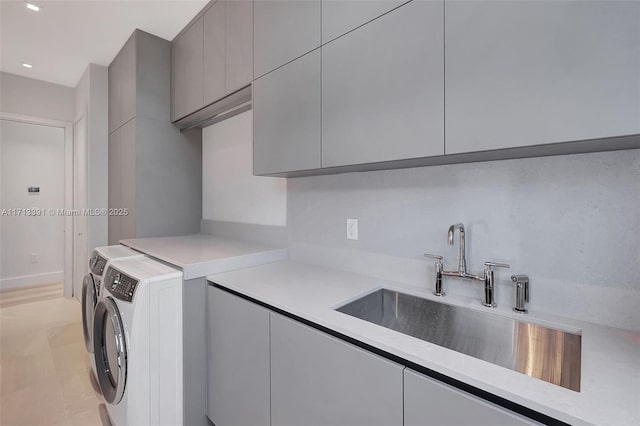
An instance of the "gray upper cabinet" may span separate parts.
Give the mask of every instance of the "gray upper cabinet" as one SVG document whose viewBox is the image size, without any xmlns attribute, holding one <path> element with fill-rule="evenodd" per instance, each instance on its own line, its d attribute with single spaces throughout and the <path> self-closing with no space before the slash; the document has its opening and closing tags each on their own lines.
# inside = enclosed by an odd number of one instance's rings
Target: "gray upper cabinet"
<svg viewBox="0 0 640 426">
<path fill-rule="evenodd" d="M 250 0 L 226 0 L 226 94 L 232 93 L 250 84 L 253 78 L 253 2 Z"/>
<path fill-rule="evenodd" d="M 254 71 L 253 75 L 255 79 L 296 58 L 320 46 L 321 42 L 321 0 L 254 0 L 254 25 L 253 44 L 254 48 L 253 57 Z"/>
<path fill-rule="evenodd" d="M 303 425 L 326 426 L 344 425 L 399 426 L 403 425 L 403 366 L 399 365 L 277 314 L 271 313 L 271 426 L 298 426 Z"/>
<path fill-rule="evenodd" d="M 320 53 L 318 49 L 254 81 L 253 88 L 254 148 L 254 174 L 261 175 L 320 168 L 320 107 Z"/>
<path fill-rule="evenodd" d="M 407 2 L 407 0 L 322 0 L 322 44 L 330 41 L 374 19 Z"/>
<path fill-rule="evenodd" d="M 561 0 L 550 2 L 524 1 L 446 1 L 446 153 L 450 154 L 599 138 L 640 133 L 640 2 L 582 1 Z"/>
<path fill-rule="evenodd" d="M 128 40 L 109 67 L 109 132 L 112 132 L 136 116 L 136 36 L 135 32 Z"/>
<path fill-rule="evenodd" d="M 538 424 L 529 419 L 442 383 L 406 368 L 404 374 L 404 426 L 448 426 L 471 425 L 513 426 L 529 426 Z"/>
<path fill-rule="evenodd" d="M 201 107 L 225 96 L 225 75 L 226 71 L 225 50 L 225 34 L 226 20 L 225 16 L 226 2 L 219 0 L 210 8 L 204 13 L 204 57 L 203 61 L 204 79 L 204 102 L 198 106 Z"/>
<path fill-rule="evenodd" d="M 172 41 L 171 98 L 172 111 L 171 120 L 175 122 L 200 110 L 251 84 L 253 76 L 253 4 L 251 0 L 218 0 L 208 4 L 188 27 Z"/>
<path fill-rule="evenodd" d="M 204 102 L 203 91 L 203 56 L 204 34 L 204 18 L 200 17 L 183 33 L 171 43 L 171 119 L 175 121 L 201 108 Z"/>
<path fill-rule="evenodd" d="M 119 64 L 120 60 L 119 56 L 116 56 L 108 68 L 108 94 L 109 98 L 108 109 L 108 129 L 109 133 L 113 132 L 121 125 L 120 118 L 120 86 L 120 68 Z"/>
<path fill-rule="evenodd" d="M 207 415 L 216 426 L 270 425 L 270 370 L 269 311 L 259 306 L 212 286 L 208 286 L 208 393 Z"/>
<path fill-rule="evenodd" d="M 323 46 L 322 51 L 322 167 L 329 167 L 444 155 L 444 49 L 443 2 L 417 0 L 406 4 L 379 18 Z"/>
</svg>

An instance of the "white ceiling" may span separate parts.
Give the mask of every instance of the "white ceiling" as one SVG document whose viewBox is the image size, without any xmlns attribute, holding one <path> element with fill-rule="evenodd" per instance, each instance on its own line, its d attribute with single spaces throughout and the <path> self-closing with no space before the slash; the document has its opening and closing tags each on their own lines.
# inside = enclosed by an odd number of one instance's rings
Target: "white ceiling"
<svg viewBox="0 0 640 426">
<path fill-rule="evenodd" d="M 138 28 L 166 39 L 171 40 L 206 4 L 207 0 L 33 0 L 29 2 L 41 7 L 38 13 L 25 8 L 25 1 L 0 0 L 0 70 L 68 86 L 75 87 L 89 63 L 108 65 L 134 30 Z M 22 67 L 23 62 L 33 64 L 32 70 Z"/>
</svg>

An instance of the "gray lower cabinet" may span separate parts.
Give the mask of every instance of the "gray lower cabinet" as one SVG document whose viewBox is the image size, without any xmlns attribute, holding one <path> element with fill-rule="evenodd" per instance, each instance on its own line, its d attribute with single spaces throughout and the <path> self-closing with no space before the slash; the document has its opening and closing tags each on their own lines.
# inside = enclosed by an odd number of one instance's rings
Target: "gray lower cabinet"
<svg viewBox="0 0 640 426">
<path fill-rule="evenodd" d="M 117 244 L 120 239 L 136 237 L 136 231 L 135 225 L 136 185 L 136 119 L 134 118 L 110 134 L 109 139 L 109 179 L 108 206 L 116 211 L 127 208 L 128 215 L 118 214 L 112 214 L 108 215 L 109 238 L 109 244 Z"/>
<path fill-rule="evenodd" d="M 175 121 L 203 107 L 203 53 L 204 31 L 204 18 L 200 17 L 197 21 L 192 24 L 189 28 L 171 43 L 171 120 Z"/>
<path fill-rule="evenodd" d="M 121 185 L 120 172 L 121 144 L 120 140 L 121 136 L 120 129 L 117 129 L 109 135 L 108 150 L 108 204 L 109 208 L 115 208 L 120 207 L 121 201 Z M 118 244 L 120 239 L 121 217 L 114 215 L 108 215 L 108 240 L 109 244 Z"/>
<path fill-rule="evenodd" d="M 444 54 L 443 3 L 432 1 L 413 1 L 323 46 L 322 51 L 322 167 L 330 167 L 444 155 Z"/>
<path fill-rule="evenodd" d="M 156 237 L 170 235 L 181 235 L 197 232 L 201 219 L 202 199 L 202 155 L 201 134 L 199 130 L 182 132 L 170 122 L 170 91 L 171 47 L 168 41 L 137 29 L 109 67 L 110 94 L 109 101 L 110 125 L 118 125 L 109 135 L 109 182 L 108 207 L 113 210 L 108 219 L 110 244 L 117 244 L 121 239 L 139 237 Z"/>
<path fill-rule="evenodd" d="M 321 127 L 320 50 L 317 49 L 254 81 L 253 86 L 254 148 L 254 175 L 262 175 L 301 170 L 316 169 L 320 167 L 321 139 Z"/>
<path fill-rule="evenodd" d="M 377 356 L 304 325 L 271 312 L 271 426 L 298 426 L 302 425 L 325 426 L 391 426 L 403 424 L 403 403 L 402 374 L 404 367 Z"/>
<path fill-rule="evenodd" d="M 322 43 L 328 42 L 384 14 L 408 1 L 406 0 L 322 0 Z"/>
<path fill-rule="evenodd" d="M 126 123 L 119 129 L 120 135 L 119 141 L 120 145 L 119 150 L 120 161 L 118 166 L 116 166 L 116 171 L 119 175 L 118 180 L 120 184 L 120 208 L 127 209 L 128 214 L 120 216 L 120 239 L 129 238 L 133 238 L 137 235 L 136 230 L 136 190 L 137 186 L 136 171 L 137 171 L 136 162 L 137 130 L 136 117 Z"/>
<path fill-rule="evenodd" d="M 529 419 L 442 383 L 409 369 L 404 369 L 404 426 L 456 426 L 465 425 L 488 426 L 529 426 L 538 424 Z"/>
<path fill-rule="evenodd" d="M 225 85 L 226 89 L 226 94 L 230 94 L 250 84 L 253 78 L 253 2 L 250 0 L 226 0 L 226 81 Z"/>
<path fill-rule="evenodd" d="M 235 426 L 270 425 L 270 372 L 269 311 L 259 306 L 212 286 L 208 286 L 208 392 L 207 415 L 216 426 Z"/>
<path fill-rule="evenodd" d="M 451 154 L 628 135 L 640 134 L 640 1 L 505 1 L 497 0 L 449 1 L 445 3 L 446 14 L 446 153 Z"/>
<path fill-rule="evenodd" d="M 255 0 L 253 12 L 254 16 L 253 49 L 254 79 L 259 77 L 296 58 L 320 46 L 321 42 L 321 0 Z"/>
<path fill-rule="evenodd" d="M 225 85 L 226 63 L 225 56 L 226 42 L 225 38 L 226 24 L 226 1 L 218 0 L 215 4 L 206 11 L 204 15 L 204 45 L 203 68 L 204 100 L 197 108 L 200 108 L 213 102 L 225 96 Z"/>
</svg>

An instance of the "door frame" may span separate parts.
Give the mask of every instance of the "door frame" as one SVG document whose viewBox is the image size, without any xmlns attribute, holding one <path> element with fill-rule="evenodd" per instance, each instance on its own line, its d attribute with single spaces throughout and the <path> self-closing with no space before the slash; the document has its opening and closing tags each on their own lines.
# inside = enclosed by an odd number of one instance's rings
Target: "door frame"
<svg viewBox="0 0 640 426">
<path fill-rule="evenodd" d="M 76 200 L 75 175 L 77 166 L 79 161 L 83 161 L 85 169 L 86 188 L 86 204 L 82 208 L 89 208 L 89 151 L 89 117 L 88 108 L 85 108 L 72 124 L 72 159 L 73 157 L 72 170 L 71 197 L 72 208 L 77 210 Z M 82 292 L 82 283 L 80 287 L 80 294 L 75 294 L 75 283 L 83 281 L 85 273 L 80 272 L 80 276 L 75 276 L 78 262 L 80 258 L 77 254 L 76 239 L 76 235 L 79 230 L 75 228 L 78 222 L 76 215 L 71 218 L 71 251 L 72 261 L 71 265 L 73 269 L 70 275 L 71 287 L 71 292 L 69 297 L 74 297 L 80 302 L 82 302 L 81 298 Z M 84 118 L 84 132 L 85 136 L 84 145 L 84 159 L 76 158 L 76 125 Z M 84 228 L 82 231 L 85 235 L 85 239 L 87 244 L 86 251 L 86 261 L 83 266 L 85 269 L 90 256 L 89 243 L 89 222 L 87 217 Z"/>
<path fill-rule="evenodd" d="M 64 210 L 73 210 L 73 123 L 71 122 L 41 118 L 25 115 L 0 112 L 0 120 L 10 121 L 54 127 L 63 128 L 64 130 L 64 196 Z M 63 291 L 64 297 L 70 298 L 73 294 L 73 227 L 72 216 L 66 215 L 64 219 L 64 254 Z"/>
</svg>

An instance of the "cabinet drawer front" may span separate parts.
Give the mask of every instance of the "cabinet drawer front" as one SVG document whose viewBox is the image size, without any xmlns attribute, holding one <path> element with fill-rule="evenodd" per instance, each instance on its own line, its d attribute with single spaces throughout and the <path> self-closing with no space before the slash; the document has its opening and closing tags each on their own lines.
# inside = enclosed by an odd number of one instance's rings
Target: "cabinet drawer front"
<svg viewBox="0 0 640 426">
<path fill-rule="evenodd" d="M 457 426 L 461 425 L 496 426 L 530 426 L 539 424 L 529 419 L 453 388 L 445 384 L 408 369 L 404 370 L 404 426 Z"/>
<path fill-rule="evenodd" d="M 253 87 L 254 128 L 254 175 L 320 168 L 320 51 L 316 50 L 255 81 Z"/>
<path fill-rule="evenodd" d="M 322 167 L 329 167 L 424 157 L 444 154 L 443 2 L 413 1 L 322 47 Z"/>
<path fill-rule="evenodd" d="M 402 426 L 402 372 L 404 367 L 277 314 L 271 313 L 271 392 L 272 426 L 298 425 L 331 426 L 340 425 L 349 426 Z"/>
<path fill-rule="evenodd" d="M 321 0 L 254 0 L 254 15 L 254 79 L 259 77 L 296 58 L 320 46 L 321 20 Z"/>
<path fill-rule="evenodd" d="M 450 154 L 599 138 L 640 133 L 640 11 L 640 3 L 632 1 L 493 1 L 446 1 L 446 153 Z"/>
<path fill-rule="evenodd" d="M 213 286 L 208 286 L 208 393 L 207 416 L 218 426 L 247 425 L 268 425 L 270 416 L 269 341 L 269 311 Z"/>
</svg>

